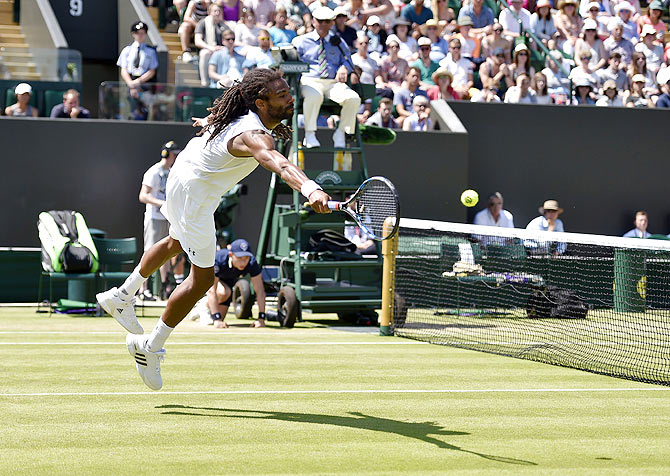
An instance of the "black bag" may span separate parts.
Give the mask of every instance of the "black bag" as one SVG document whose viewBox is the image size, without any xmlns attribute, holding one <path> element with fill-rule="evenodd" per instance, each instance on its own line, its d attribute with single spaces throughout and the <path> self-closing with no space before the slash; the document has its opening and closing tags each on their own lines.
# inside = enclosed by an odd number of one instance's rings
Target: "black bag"
<svg viewBox="0 0 670 476">
<path fill-rule="evenodd" d="M 527 316 L 533 318 L 546 318 L 579 319 L 586 318 L 588 307 L 584 301 L 573 291 L 553 286 L 549 286 L 542 289 L 537 289 L 529 298 L 527 305 Z"/>
<path fill-rule="evenodd" d="M 356 245 L 350 241 L 342 234 L 330 229 L 322 229 L 312 235 L 309 240 L 311 251 L 320 252 L 338 252 L 355 253 L 356 249 Z"/>
</svg>

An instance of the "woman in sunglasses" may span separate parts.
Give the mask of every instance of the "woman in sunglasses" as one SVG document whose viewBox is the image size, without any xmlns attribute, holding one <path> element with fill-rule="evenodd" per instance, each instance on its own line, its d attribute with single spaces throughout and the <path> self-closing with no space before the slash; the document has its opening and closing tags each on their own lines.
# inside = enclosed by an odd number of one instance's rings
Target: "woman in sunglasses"
<svg viewBox="0 0 670 476">
<path fill-rule="evenodd" d="M 524 73 L 530 77 L 534 76 L 535 70 L 530 63 L 530 52 L 528 48 L 525 44 L 521 43 L 515 46 L 513 62 L 511 66 L 512 78 L 516 83 L 516 79 L 519 74 Z"/>
<path fill-rule="evenodd" d="M 575 51 L 589 50 L 591 57 L 589 66 L 592 71 L 596 71 L 606 66 L 607 64 L 607 55 L 602 41 L 598 36 L 597 27 L 598 29 L 598 24 L 594 19 L 587 18 L 584 22 L 582 37 L 577 40 Z"/>
<path fill-rule="evenodd" d="M 503 35 L 504 30 L 502 25 L 496 21 L 492 25 L 491 33 L 482 40 L 482 57 L 487 58 L 493 55 L 493 52 L 499 49 L 503 49 L 504 53 L 504 59 L 506 63 L 511 63 L 511 42 L 506 39 Z"/>
<path fill-rule="evenodd" d="M 539 0 L 536 6 L 536 11 L 531 16 L 531 29 L 544 45 L 550 49 L 555 49 L 553 44 L 557 32 L 551 12 L 551 2 L 548 0 Z"/>
</svg>

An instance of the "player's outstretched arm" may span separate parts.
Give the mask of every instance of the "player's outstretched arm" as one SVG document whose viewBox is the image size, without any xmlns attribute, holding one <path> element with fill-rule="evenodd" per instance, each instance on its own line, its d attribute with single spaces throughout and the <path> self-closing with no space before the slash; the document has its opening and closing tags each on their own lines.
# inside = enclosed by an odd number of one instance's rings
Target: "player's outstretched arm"
<svg viewBox="0 0 670 476">
<path fill-rule="evenodd" d="M 231 152 L 235 155 L 251 155 L 265 168 L 279 175 L 291 188 L 302 193 L 307 197 L 313 210 L 319 213 L 330 213 L 326 203 L 331 200 L 330 196 L 326 193 L 305 175 L 303 171 L 292 163 L 280 153 L 274 149 L 274 141 L 271 136 L 263 131 L 250 131 L 237 136 L 233 141 L 233 146 Z"/>
</svg>

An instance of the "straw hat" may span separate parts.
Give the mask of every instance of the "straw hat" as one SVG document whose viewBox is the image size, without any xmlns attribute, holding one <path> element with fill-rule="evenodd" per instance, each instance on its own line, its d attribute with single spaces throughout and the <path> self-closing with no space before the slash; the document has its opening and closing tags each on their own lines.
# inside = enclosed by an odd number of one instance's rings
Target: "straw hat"
<svg viewBox="0 0 670 476">
<path fill-rule="evenodd" d="M 441 30 L 441 27 L 438 20 L 436 19 L 428 19 L 424 24 L 420 25 L 420 31 L 423 36 L 427 36 L 427 32 L 429 27 L 435 27 L 439 30 Z"/>
<path fill-rule="evenodd" d="M 577 1 L 575 0 L 561 0 L 558 5 L 559 9 L 559 10 L 563 10 L 566 5 L 571 5 L 575 6 L 577 5 Z"/>
<path fill-rule="evenodd" d="M 432 75 L 432 79 L 435 84 L 438 84 L 438 79 L 442 76 L 449 76 L 452 81 L 453 81 L 453 76 L 451 72 L 445 67 L 439 67 Z"/>
<path fill-rule="evenodd" d="M 538 210 L 540 214 L 544 214 L 546 210 L 553 210 L 558 211 L 559 215 L 563 213 L 563 209 L 559 207 L 559 203 L 555 200 L 548 200 L 544 202 L 543 206 L 538 209 Z"/>
</svg>

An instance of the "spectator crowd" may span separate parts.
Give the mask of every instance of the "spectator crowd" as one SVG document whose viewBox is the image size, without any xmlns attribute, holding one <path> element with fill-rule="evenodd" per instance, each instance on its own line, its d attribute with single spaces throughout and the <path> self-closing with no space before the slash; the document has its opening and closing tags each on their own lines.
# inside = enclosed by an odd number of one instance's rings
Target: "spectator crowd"
<svg viewBox="0 0 670 476">
<path fill-rule="evenodd" d="M 397 0 L 174 0 L 170 14 L 181 23 L 178 29 L 183 49 L 182 60 L 188 62 L 198 59 L 202 86 L 225 87 L 254 67 L 266 67 L 271 64 L 270 47 L 288 45 L 314 29 L 312 14 L 316 8 L 325 6 L 335 11 L 332 31 L 341 37 L 343 46 L 350 51 L 358 82 L 376 85 L 378 99 L 361 106 L 358 121 L 419 130 L 428 128 L 430 102 L 420 98 L 489 102 L 644 107 L 670 107 L 670 72 L 665 42 L 667 27 L 663 19 L 667 7 L 659 0 L 653 0 L 643 8 L 638 0 L 511 0 L 498 3 L 492 0 L 412 0 L 407 3 Z"/>
</svg>

